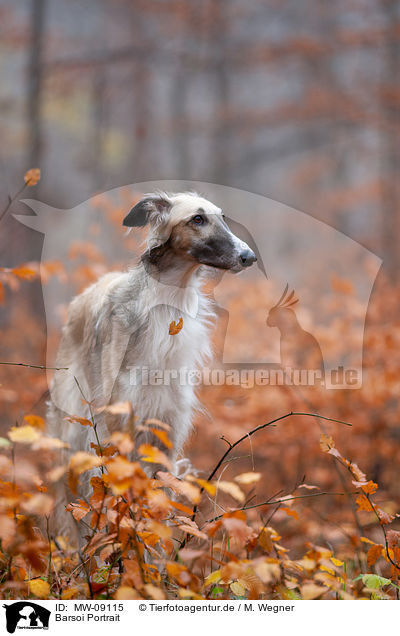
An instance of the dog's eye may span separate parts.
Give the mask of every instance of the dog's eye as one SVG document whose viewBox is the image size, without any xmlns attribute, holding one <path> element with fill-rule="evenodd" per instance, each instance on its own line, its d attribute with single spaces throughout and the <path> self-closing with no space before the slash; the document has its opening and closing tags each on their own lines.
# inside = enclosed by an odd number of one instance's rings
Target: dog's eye
<svg viewBox="0 0 400 636">
<path fill-rule="evenodd" d="M 199 214 L 197 214 L 191 219 L 191 223 L 192 222 L 197 225 L 201 225 L 204 224 L 205 220 L 203 216 Z"/>
</svg>

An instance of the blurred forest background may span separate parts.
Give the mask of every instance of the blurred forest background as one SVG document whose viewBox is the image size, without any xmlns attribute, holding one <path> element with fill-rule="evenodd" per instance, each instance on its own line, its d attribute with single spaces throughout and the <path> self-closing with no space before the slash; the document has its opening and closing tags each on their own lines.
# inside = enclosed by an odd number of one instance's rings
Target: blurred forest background
<svg viewBox="0 0 400 636">
<path fill-rule="evenodd" d="M 41 167 L 43 178 L 35 196 L 57 207 L 71 207 L 91 196 L 95 191 L 151 179 L 191 179 L 230 185 L 268 196 L 324 220 L 384 257 L 386 270 L 396 275 L 400 258 L 397 242 L 400 221 L 398 181 L 399 155 L 399 3 L 394 0 L 356 0 L 321 3 L 310 0 L 242 2 L 238 0 L 199 1 L 133 0 L 0 0 L 1 101 L 1 200 L 17 188 L 21 173 L 31 167 Z M 10 219 L 0 235 L 23 232 Z"/>
<path fill-rule="evenodd" d="M 352 428 L 333 429 L 345 454 L 380 484 L 379 499 L 393 515 L 400 510 L 398 470 L 400 454 L 399 412 L 400 342 L 399 286 L 400 248 L 400 4 L 395 0 L 339 0 L 335 2 L 255 0 L 0 0 L 0 174 L 0 210 L 6 207 L 8 197 L 20 189 L 24 173 L 30 168 L 41 168 L 41 181 L 26 194 L 58 208 L 71 208 L 101 191 L 154 178 L 205 181 L 247 190 L 287 204 L 335 227 L 384 259 L 371 297 L 364 340 L 364 385 L 359 391 L 297 392 L 284 387 L 250 390 L 232 387 L 203 387 L 201 397 L 211 417 L 200 416 L 188 453 L 199 468 L 207 472 L 213 448 L 216 460 L 225 448 L 221 435 L 232 441 L 267 419 L 294 410 L 311 410 L 354 423 Z M 317 425 L 301 418 L 260 435 L 259 444 L 251 448 L 253 467 L 264 474 L 260 493 L 291 492 L 302 476 L 322 489 L 343 490 L 344 474 L 335 471 L 319 449 Z M 275 519 L 293 549 L 303 547 L 307 539 L 341 546 L 342 555 L 364 550 L 361 533 L 381 541 L 373 514 L 342 498 L 318 498 L 296 504 L 300 521 L 278 509 Z M 4 284 L 6 292 L 1 317 L 3 360 L 45 364 L 46 328 L 40 280 L 13 274 Z M 5 427 L 22 417 L 48 387 L 44 372 L 3 366 L 0 391 Z M 9 212 L 0 222 L 0 265 L 9 268 L 40 261 L 43 236 L 18 223 Z M 109 261 L 87 247 L 76 248 L 70 260 L 82 258 L 76 274 L 76 289 L 81 289 L 109 267 Z M 110 206 L 102 211 L 114 232 L 119 227 L 124 210 Z M 347 300 L 352 297 L 352 286 L 341 279 L 333 290 Z M 244 313 L 258 310 L 259 297 L 254 286 Z M 339 344 L 347 329 L 343 323 L 331 335 Z M 53 264 L 46 274 L 62 281 L 63 272 Z M 28 208 L 16 200 L 10 211 L 27 215 Z M 248 454 L 239 468 L 250 471 Z"/>
</svg>

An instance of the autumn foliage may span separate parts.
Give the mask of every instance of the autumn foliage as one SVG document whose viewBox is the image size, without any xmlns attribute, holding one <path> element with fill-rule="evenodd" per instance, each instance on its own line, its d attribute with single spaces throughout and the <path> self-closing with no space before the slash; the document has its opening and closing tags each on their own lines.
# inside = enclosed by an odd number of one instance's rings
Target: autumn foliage
<svg viewBox="0 0 400 636">
<path fill-rule="evenodd" d="M 24 290 L 40 281 L 44 285 L 55 276 L 62 285 L 68 278 L 61 262 L 27 263 L 0 271 L 0 292 L 9 323 L 2 326 L 6 344 L 1 372 L 0 398 L 6 423 L 0 443 L 0 593 L 2 598 L 229 599 L 391 599 L 399 596 L 400 550 L 398 479 L 396 475 L 398 366 L 393 352 L 399 341 L 399 325 L 394 333 L 385 326 L 391 311 L 392 287 L 384 281 L 370 309 L 370 323 L 365 338 L 365 382 L 362 390 L 329 392 L 315 388 L 298 392 L 286 387 L 255 387 L 249 390 L 233 386 L 202 386 L 199 394 L 211 417 L 198 416 L 197 426 L 187 453 L 195 467 L 180 477 L 174 476 L 165 453 L 147 443 L 135 449 L 132 435 L 122 430 L 92 445 L 92 452 L 77 452 L 62 466 L 57 455 L 65 443 L 46 435 L 45 413 L 32 408 L 48 385 L 43 368 L 26 365 L 43 351 L 42 327 L 24 303 Z M 62 478 L 76 494 L 65 511 L 84 529 L 85 544 L 78 552 L 66 536 L 52 536 L 48 523 L 54 507 L 53 485 Z M 107 264 L 93 244 L 73 244 L 69 254 L 75 264 L 74 283 L 78 291 L 115 264 Z M 111 233 L 118 230 L 124 210 L 108 202 L 101 217 Z M 170 442 L 168 425 L 151 419 L 144 424 L 168 449 Z M 81 476 L 92 470 L 90 497 L 83 499 L 78 493 Z M 250 290 L 245 312 L 263 310 L 257 288 Z M 69 419 L 77 427 L 96 427 L 95 419 L 85 419 L 78 413 Z M 150 479 L 143 470 L 144 463 L 163 465 L 157 479 Z M 133 426 L 137 425 L 129 403 L 106 407 L 129 415 Z M 166 326 L 168 336 L 178 337 L 185 320 Z M 41 174 L 30 170 L 25 177 L 26 186 L 34 185 Z M 342 286 L 340 293 L 352 294 Z M 132 461 L 133 450 L 139 461 Z"/>
</svg>

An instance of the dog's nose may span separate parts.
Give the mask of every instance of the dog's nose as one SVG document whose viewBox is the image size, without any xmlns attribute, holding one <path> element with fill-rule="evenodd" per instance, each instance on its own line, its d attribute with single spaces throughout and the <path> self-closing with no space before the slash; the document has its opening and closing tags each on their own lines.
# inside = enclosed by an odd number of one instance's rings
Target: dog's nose
<svg viewBox="0 0 400 636">
<path fill-rule="evenodd" d="M 249 248 L 247 249 L 242 251 L 240 255 L 241 262 L 244 267 L 248 267 L 252 265 L 253 263 L 257 261 L 257 258 L 254 252 Z"/>
</svg>

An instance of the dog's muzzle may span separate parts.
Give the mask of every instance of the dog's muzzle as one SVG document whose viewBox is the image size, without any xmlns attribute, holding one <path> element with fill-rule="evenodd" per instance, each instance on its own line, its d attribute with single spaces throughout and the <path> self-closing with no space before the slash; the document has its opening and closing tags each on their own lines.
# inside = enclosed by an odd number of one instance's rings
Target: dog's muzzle
<svg viewBox="0 0 400 636">
<path fill-rule="evenodd" d="M 250 267 L 253 263 L 257 261 L 257 258 L 254 252 L 249 248 L 247 248 L 240 253 L 240 260 L 243 267 Z"/>
</svg>

